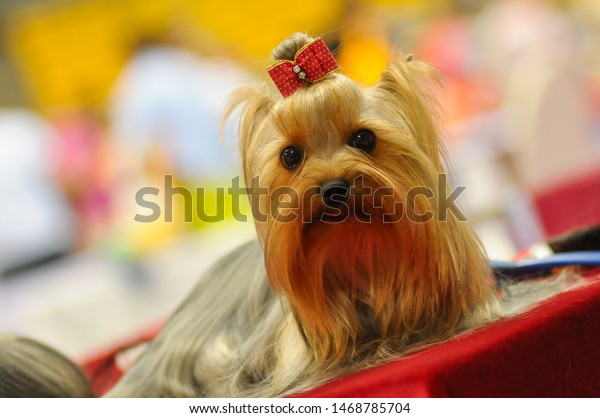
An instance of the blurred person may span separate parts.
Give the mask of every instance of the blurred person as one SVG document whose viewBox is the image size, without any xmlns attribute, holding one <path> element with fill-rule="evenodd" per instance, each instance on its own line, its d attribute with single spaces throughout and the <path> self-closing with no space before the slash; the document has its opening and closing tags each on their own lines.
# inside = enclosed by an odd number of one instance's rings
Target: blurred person
<svg viewBox="0 0 600 418">
<path fill-rule="evenodd" d="M 503 92 L 502 110 L 517 177 L 521 184 L 532 189 L 545 188 L 591 170 L 599 158 L 592 153 L 591 128 L 584 92 L 586 88 L 581 49 L 577 41 L 577 32 L 565 14 L 543 0 L 501 0 L 487 7 L 479 20 L 479 43 L 482 62 L 495 76 Z"/>
<path fill-rule="evenodd" d="M 110 220 L 110 202 L 114 178 L 114 160 L 116 153 L 98 118 L 94 117 L 93 112 L 82 109 L 70 109 L 56 112 L 52 120 L 57 134 L 52 148 L 56 175 L 59 182 L 69 199 L 77 217 L 78 225 L 78 247 L 83 248 L 102 240 Z"/>
<path fill-rule="evenodd" d="M 489 111 L 498 105 L 498 92 L 494 83 L 478 66 L 474 65 L 475 43 L 475 36 L 471 18 L 457 13 L 447 13 L 425 25 L 415 44 L 414 51 L 416 57 L 432 63 L 444 77 L 446 90 L 443 99 L 446 110 L 445 115 L 449 124 L 459 123 L 467 119 Z"/>
<path fill-rule="evenodd" d="M 145 160 L 157 147 L 162 150 L 178 177 L 189 182 L 208 177 L 222 175 L 235 169 L 235 161 L 219 142 L 219 129 L 220 111 L 234 82 L 248 78 L 239 67 L 228 60 L 220 58 L 202 58 L 180 47 L 163 43 L 146 41 L 142 42 L 116 82 L 109 105 L 110 123 L 114 137 L 123 145 L 135 151 L 136 159 Z"/>
<path fill-rule="evenodd" d="M 47 122 L 31 112 L 23 110 L 2 110 L 0 114 L 0 194 L 2 201 L 0 208 L 0 273 L 28 266 L 72 251 L 75 244 L 75 226 L 73 214 L 66 199 L 53 178 L 50 146 L 55 133 Z"/>
<path fill-rule="evenodd" d="M 133 217 L 140 209 L 136 204 L 135 195 L 140 188 L 151 186 L 161 190 L 159 200 L 165 195 L 165 175 L 172 175 L 175 187 L 184 186 L 194 194 L 194 187 L 211 186 L 224 179 L 229 180 L 236 171 L 237 161 L 235 154 L 219 141 L 220 112 L 232 86 L 241 79 L 251 78 L 237 64 L 223 57 L 201 57 L 173 43 L 143 39 L 116 82 L 109 103 L 109 115 L 111 134 L 117 143 L 120 157 L 119 172 L 119 187 L 116 205 L 117 216 L 121 219 L 116 228 L 124 237 L 118 244 L 125 253 L 139 253 L 175 236 L 190 226 L 184 224 L 180 196 L 173 203 L 173 222 L 165 221 L 164 216 L 150 224 L 134 222 Z M 160 202 L 161 209 L 164 215 L 164 202 Z"/>
</svg>

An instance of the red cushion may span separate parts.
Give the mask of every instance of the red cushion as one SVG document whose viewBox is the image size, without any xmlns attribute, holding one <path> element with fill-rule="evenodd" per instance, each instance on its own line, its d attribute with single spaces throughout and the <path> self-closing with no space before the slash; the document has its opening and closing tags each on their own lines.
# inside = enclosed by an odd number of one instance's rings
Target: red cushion
<svg viewBox="0 0 600 418">
<path fill-rule="evenodd" d="M 299 395 L 305 397 L 544 397 L 573 397 L 600 396 L 600 288 L 600 268 L 587 273 L 590 284 L 558 295 L 523 315 L 497 322 L 450 341 L 428 348 L 399 360 L 344 377 Z M 108 389 L 121 375 L 112 362 L 113 353 L 87 363 L 86 369 L 93 376 L 94 386 L 101 393 Z"/>
<path fill-rule="evenodd" d="M 588 274 L 588 279 L 596 281 L 586 286 L 563 293 L 547 301 L 531 311 L 518 317 L 497 322 L 458 338 L 421 351 L 403 359 L 342 378 L 301 395 L 308 397 L 558 397 L 600 396 L 600 290 L 600 269 Z"/>
<path fill-rule="evenodd" d="M 148 327 L 147 329 L 131 338 L 131 340 L 125 342 L 103 353 L 97 355 L 82 363 L 82 367 L 92 384 L 92 388 L 96 394 L 101 395 L 110 390 L 123 374 L 116 365 L 115 356 L 123 350 L 151 340 L 158 335 L 165 322 L 161 322 Z"/>
</svg>

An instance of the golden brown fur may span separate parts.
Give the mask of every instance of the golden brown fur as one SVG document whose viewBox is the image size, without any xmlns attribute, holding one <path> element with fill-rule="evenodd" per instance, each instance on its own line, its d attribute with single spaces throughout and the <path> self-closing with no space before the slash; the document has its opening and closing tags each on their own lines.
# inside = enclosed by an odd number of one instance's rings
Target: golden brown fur
<svg viewBox="0 0 600 418">
<path fill-rule="evenodd" d="M 437 211 L 438 191 L 441 146 L 435 123 L 435 104 L 427 90 L 440 79 L 426 64 L 401 59 L 388 67 L 375 87 L 366 89 L 339 73 L 301 89 L 283 101 L 265 86 L 242 86 L 232 98 L 226 116 L 241 107 L 240 134 L 244 178 L 251 188 L 253 212 L 269 215 L 264 219 L 255 218 L 259 245 L 249 244 L 209 272 L 148 352 L 116 388 L 113 396 L 278 396 L 306 388 L 348 372 L 386 360 L 414 347 L 433 343 L 499 317 L 499 307 L 485 254 L 468 225 L 450 214 L 446 221 L 439 221 Z M 390 187 L 393 193 L 381 199 L 380 205 L 349 200 L 374 217 L 368 223 L 351 216 L 342 223 L 301 222 L 316 217 L 323 210 L 317 187 L 330 178 L 344 178 L 351 182 L 361 176 L 365 187 Z M 383 222 L 383 212 L 390 213 L 417 186 L 427 187 L 436 194 L 432 199 L 417 199 L 416 213 L 433 212 L 434 220 L 417 223 L 398 213 L 390 222 Z M 377 146 L 371 154 L 347 146 L 348 137 L 358 129 L 369 129 L 377 136 Z M 280 159 L 281 151 L 290 144 L 305 150 L 305 159 L 295 171 L 283 168 Z M 310 39 L 303 35 L 295 35 L 274 51 L 274 59 L 289 58 Z M 296 192 L 287 199 L 273 199 L 274 190 L 288 187 Z M 260 196 L 257 187 L 267 188 L 269 194 Z M 295 214 L 296 222 L 282 221 Z"/>
<path fill-rule="evenodd" d="M 392 339 L 394 345 L 451 335 L 466 321 L 478 323 L 493 318 L 496 305 L 486 258 L 478 242 L 467 225 L 450 216 L 446 222 L 415 223 L 405 217 L 397 223 L 363 223 L 350 220 L 337 225 L 318 225 L 305 237 L 303 223 L 282 223 L 272 218 L 257 226 L 260 240 L 264 246 L 267 269 L 272 285 L 289 299 L 302 328 L 318 358 L 326 362 L 338 361 L 376 335 L 380 344 Z M 424 186 L 436 192 L 439 173 L 443 171 L 440 159 L 440 144 L 433 117 L 432 100 L 426 93 L 427 83 L 438 81 L 434 72 L 423 63 L 400 60 L 386 70 L 378 84 L 372 89 L 363 89 L 345 76 L 336 74 L 321 82 L 300 90 L 285 100 L 273 101 L 267 91 L 240 91 L 233 103 L 247 102 L 242 127 L 242 150 L 246 180 L 257 177 L 261 186 L 273 190 L 285 186 L 293 188 L 300 196 L 329 178 L 341 177 L 351 180 L 361 175 L 371 188 L 392 187 L 395 195 L 383 203 L 390 211 L 414 186 Z M 368 128 L 377 135 L 377 147 L 370 156 L 345 144 L 351 133 L 360 128 Z M 277 155 L 290 143 L 306 149 L 306 158 L 301 168 L 291 172 L 281 166 Z M 369 311 L 371 329 L 365 328 L 359 317 L 358 305 Z M 436 198 L 421 201 L 420 213 L 428 210 L 436 213 Z M 268 214 L 270 200 L 264 198 L 260 210 Z"/>
</svg>

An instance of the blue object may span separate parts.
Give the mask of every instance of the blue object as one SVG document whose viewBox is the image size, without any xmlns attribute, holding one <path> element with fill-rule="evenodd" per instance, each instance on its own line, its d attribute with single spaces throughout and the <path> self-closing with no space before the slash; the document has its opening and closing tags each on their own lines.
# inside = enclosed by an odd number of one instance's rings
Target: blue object
<svg viewBox="0 0 600 418">
<path fill-rule="evenodd" d="M 600 267 L 600 251 L 586 251 L 584 252 L 571 252 L 555 254 L 542 259 L 526 259 L 512 262 L 510 261 L 491 261 L 493 272 L 497 280 L 502 281 L 511 281 L 518 280 L 527 276 L 536 276 L 550 273 L 554 268 L 571 266 L 594 267 Z"/>
</svg>

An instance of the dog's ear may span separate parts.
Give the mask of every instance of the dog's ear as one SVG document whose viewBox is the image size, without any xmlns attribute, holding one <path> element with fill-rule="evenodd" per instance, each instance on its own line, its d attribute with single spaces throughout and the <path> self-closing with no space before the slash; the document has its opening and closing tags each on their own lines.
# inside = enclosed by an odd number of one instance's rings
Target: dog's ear
<svg viewBox="0 0 600 418">
<path fill-rule="evenodd" d="M 248 179 L 250 174 L 247 171 L 247 157 L 252 141 L 255 136 L 257 130 L 261 124 L 268 115 L 273 104 L 273 99 L 266 84 L 258 85 L 245 85 L 238 88 L 233 92 L 224 110 L 221 125 L 222 132 L 226 121 L 236 113 L 236 109 L 239 109 L 239 114 L 235 115 L 239 120 L 238 130 L 239 138 L 239 145 L 243 163 L 245 179 Z"/>
<path fill-rule="evenodd" d="M 442 172 L 442 166 L 440 158 L 444 157 L 443 145 L 440 141 L 438 126 L 439 105 L 435 94 L 444 90 L 444 84 L 440 75 L 433 68 L 422 62 L 414 60 L 412 54 L 402 55 L 393 63 L 387 67 L 374 87 L 374 92 L 377 98 L 386 104 L 386 111 L 394 112 L 393 118 L 401 118 L 406 123 L 412 137 L 418 141 L 420 147 L 429 158 Z"/>
</svg>

